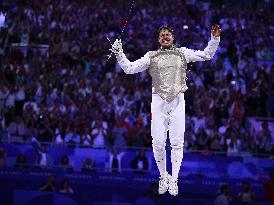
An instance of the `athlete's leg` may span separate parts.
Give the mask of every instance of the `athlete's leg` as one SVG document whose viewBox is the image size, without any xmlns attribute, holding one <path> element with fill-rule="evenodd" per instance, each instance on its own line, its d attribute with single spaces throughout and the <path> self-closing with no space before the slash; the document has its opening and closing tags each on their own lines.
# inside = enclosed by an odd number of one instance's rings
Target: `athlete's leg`
<svg viewBox="0 0 274 205">
<path fill-rule="evenodd" d="M 159 190 L 159 194 L 164 194 L 168 189 L 168 175 L 166 169 L 166 152 L 165 148 L 166 144 L 167 132 L 168 122 L 166 114 L 164 113 L 164 109 L 166 102 L 163 101 L 157 94 L 153 94 L 152 96 L 151 111 L 152 115 L 151 124 L 151 128 L 152 144 L 154 156 L 156 163 L 160 173 Z"/>
<path fill-rule="evenodd" d="M 161 177 L 165 177 L 166 175 L 166 150 L 165 150 L 167 135 L 167 131 L 168 121 L 163 109 L 164 109 L 164 100 L 157 94 L 152 94 L 151 113 L 152 113 L 151 126 L 152 146 L 155 160 L 159 170 Z"/>
<path fill-rule="evenodd" d="M 178 101 L 174 107 L 170 114 L 169 135 L 172 150 L 171 151 L 172 172 L 172 176 L 170 180 L 169 191 L 172 195 L 177 195 L 178 193 L 178 189 L 177 184 L 178 176 L 180 169 L 183 157 L 184 136 L 185 128 L 185 106 L 184 93 L 180 93 L 178 97 Z"/>
</svg>

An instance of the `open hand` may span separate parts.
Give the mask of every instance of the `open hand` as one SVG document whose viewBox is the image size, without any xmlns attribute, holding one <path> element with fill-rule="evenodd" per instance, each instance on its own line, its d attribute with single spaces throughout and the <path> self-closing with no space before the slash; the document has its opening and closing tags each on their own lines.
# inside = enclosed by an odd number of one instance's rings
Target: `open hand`
<svg viewBox="0 0 274 205">
<path fill-rule="evenodd" d="M 219 37 L 221 32 L 221 29 L 219 25 L 216 24 L 212 26 L 211 31 L 211 32 L 214 37 Z"/>
<path fill-rule="evenodd" d="M 111 49 L 109 49 L 112 53 L 117 54 L 115 55 L 122 53 L 123 52 L 121 39 L 116 39 L 114 43 L 113 44 Z"/>
</svg>

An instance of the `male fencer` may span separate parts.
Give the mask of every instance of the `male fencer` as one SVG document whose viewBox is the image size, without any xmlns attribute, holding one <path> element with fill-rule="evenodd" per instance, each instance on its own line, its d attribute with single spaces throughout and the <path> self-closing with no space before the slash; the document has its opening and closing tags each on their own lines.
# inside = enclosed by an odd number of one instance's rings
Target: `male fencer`
<svg viewBox="0 0 274 205">
<path fill-rule="evenodd" d="M 203 61 L 212 59 L 218 47 L 220 40 L 220 36 L 221 30 L 219 25 L 213 25 L 211 31 L 211 39 L 208 43 L 207 47 L 202 51 L 189 49 L 185 47 L 174 47 L 174 32 L 172 26 L 163 26 L 159 29 L 158 36 L 158 40 L 160 44 L 160 48 L 155 51 L 149 51 L 141 58 L 133 62 L 129 61 L 123 51 L 122 44 L 120 39 L 116 39 L 112 46 L 111 50 L 115 55 L 119 64 L 126 74 L 134 74 L 148 69 L 152 79 L 152 93 L 151 112 L 152 116 L 151 125 L 152 147 L 154 153 L 154 157 L 160 173 L 159 188 L 159 194 L 164 194 L 167 190 L 172 195 L 176 196 L 178 193 L 178 176 L 183 157 L 183 152 L 185 125 L 185 104 L 184 93 L 188 88 L 186 82 L 186 75 L 187 63 L 198 61 Z M 166 172 L 166 150 L 165 150 L 167 135 L 167 130 L 169 130 L 169 135 L 171 146 L 171 155 L 172 171 L 171 175 Z"/>
</svg>

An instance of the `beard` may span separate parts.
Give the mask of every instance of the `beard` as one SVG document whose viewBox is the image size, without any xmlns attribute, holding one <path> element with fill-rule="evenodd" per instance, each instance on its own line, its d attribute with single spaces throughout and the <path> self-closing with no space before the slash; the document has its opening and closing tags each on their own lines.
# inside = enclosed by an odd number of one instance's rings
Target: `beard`
<svg viewBox="0 0 274 205">
<path fill-rule="evenodd" d="M 173 46 L 172 42 L 171 44 L 161 44 L 161 48 L 168 49 L 172 47 Z"/>
</svg>

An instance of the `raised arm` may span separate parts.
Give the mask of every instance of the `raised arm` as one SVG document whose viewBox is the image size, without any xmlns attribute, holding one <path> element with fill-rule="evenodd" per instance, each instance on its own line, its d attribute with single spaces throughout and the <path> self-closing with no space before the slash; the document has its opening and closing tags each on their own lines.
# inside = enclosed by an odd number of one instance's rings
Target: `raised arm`
<svg viewBox="0 0 274 205">
<path fill-rule="evenodd" d="M 121 40 L 116 39 L 116 40 L 112 46 L 112 49 L 110 49 L 115 55 L 119 64 L 126 74 L 132 74 L 144 71 L 145 70 L 149 67 L 150 61 L 149 54 L 148 52 L 141 58 L 133 62 L 130 62 L 127 58 L 125 54 L 123 52 Z"/>
<path fill-rule="evenodd" d="M 213 26 L 212 25 L 211 34 L 211 40 L 209 41 L 207 46 L 203 51 L 199 50 L 187 49 L 189 48 L 183 47 L 181 48 L 185 56 L 187 63 L 192 62 L 199 61 L 203 61 L 212 59 L 218 47 L 220 40 L 220 34 L 221 30 L 219 26 L 217 25 Z"/>
</svg>

